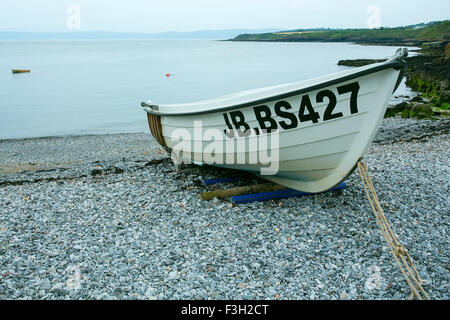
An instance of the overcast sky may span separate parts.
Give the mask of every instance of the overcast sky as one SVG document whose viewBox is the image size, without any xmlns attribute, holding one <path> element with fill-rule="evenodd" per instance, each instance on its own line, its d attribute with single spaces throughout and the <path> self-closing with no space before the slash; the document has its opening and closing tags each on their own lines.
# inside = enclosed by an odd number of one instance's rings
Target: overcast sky
<svg viewBox="0 0 450 320">
<path fill-rule="evenodd" d="M 371 1 L 361 0 L 204 0 L 0 0 L 0 31 L 34 31 L 57 32 L 70 30 L 68 26 L 79 20 L 72 16 L 77 13 L 73 10 L 68 13 L 68 8 L 75 4 L 80 10 L 79 26 L 81 31 L 159 32 L 166 31 L 190 31 L 208 29 L 232 29 L 239 28 L 258 29 L 271 28 L 288 29 L 322 27 L 355 28 L 365 28 L 377 13 L 373 10 L 368 13 L 366 9 L 375 4 L 380 10 L 379 21 L 382 26 L 399 26 L 450 18 L 450 0 L 375 0 Z"/>
</svg>

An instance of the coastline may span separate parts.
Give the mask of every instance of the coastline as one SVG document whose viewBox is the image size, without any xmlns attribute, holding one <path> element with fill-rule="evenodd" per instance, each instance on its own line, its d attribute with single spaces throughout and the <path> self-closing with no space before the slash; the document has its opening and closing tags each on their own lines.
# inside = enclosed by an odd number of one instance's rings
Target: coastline
<svg viewBox="0 0 450 320">
<path fill-rule="evenodd" d="M 441 117 L 450 117 L 450 86 L 450 57 L 449 53 L 450 43 L 446 41 L 436 43 L 423 46 L 417 51 L 417 55 L 412 56 L 405 59 L 407 63 L 406 85 L 419 94 L 419 95 L 394 106 L 390 106 L 386 114 L 387 117 L 399 114 L 405 118 L 414 117 L 420 119 L 435 119 Z M 338 65 L 358 67 L 373 63 L 385 61 L 383 60 L 358 59 L 354 60 L 342 60 L 338 62 Z"/>
<path fill-rule="evenodd" d="M 412 41 L 414 42 L 406 41 L 387 41 L 386 39 L 378 41 L 364 41 L 340 40 L 335 40 L 329 39 L 325 40 L 319 39 L 285 39 L 273 40 L 257 39 L 259 40 L 251 39 L 228 39 L 226 40 L 217 40 L 220 41 L 243 42 L 288 42 L 295 43 L 293 42 L 304 43 L 316 42 L 325 43 L 349 43 L 358 45 L 369 46 L 391 46 L 396 47 L 400 46 L 411 47 L 420 47 L 428 43 L 427 41 Z"/>
<path fill-rule="evenodd" d="M 386 27 L 367 29 L 302 29 L 272 33 L 252 34 L 243 34 L 228 40 L 239 42 L 245 41 L 258 42 L 346 42 L 363 45 L 404 46 L 413 46 L 421 48 L 415 56 L 406 58 L 408 68 L 406 76 L 406 83 L 410 88 L 419 93 L 421 100 L 417 101 L 408 101 L 408 105 L 395 105 L 395 111 L 405 117 L 415 117 L 418 113 L 420 118 L 432 119 L 438 116 L 448 117 L 450 105 L 450 20 L 445 20 L 393 28 Z M 337 65 L 352 66 L 360 66 L 381 61 L 377 60 L 358 59 L 358 60 L 340 60 Z M 389 115 L 393 115 L 391 109 Z"/>
</svg>

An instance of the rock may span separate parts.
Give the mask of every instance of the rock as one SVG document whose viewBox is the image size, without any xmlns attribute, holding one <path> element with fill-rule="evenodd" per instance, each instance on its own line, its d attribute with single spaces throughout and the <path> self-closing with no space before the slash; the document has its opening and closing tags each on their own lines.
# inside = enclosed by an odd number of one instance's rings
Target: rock
<svg viewBox="0 0 450 320">
<path fill-rule="evenodd" d="M 419 96 L 414 97 L 411 101 L 412 102 L 423 102 L 423 98 Z"/>
<path fill-rule="evenodd" d="M 395 105 L 392 109 L 396 112 L 401 112 L 407 108 L 408 108 L 409 104 L 408 103 L 404 101 L 399 104 Z"/>
<path fill-rule="evenodd" d="M 397 114 L 402 112 L 409 107 L 409 103 L 404 101 L 394 106 L 389 106 L 385 114 L 385 118 L 391 117 L 395 117 Z"/>
<path fill-rule="evenodd" d="M 168 278 L 170 280 L 174 280 L 178 278 L 178 273 L 175 271 L 173 271 L 169 273 Z"/>
<path fill-rule="evenodd" d="M 48 250 L 50 251 L 46 251 L 45 254 L 46 254 L 50 257 L 55 257 L 61 255 L 63 252 L 59 250 Z"/>
<path fill-rule="evenodd" d="M 409 118 L 409 117 L 411 106 L 410 104 L 408 107 L 404 109 L 401 113 L 401 117 L 407 119 L 405 118 Z"/>
<path fill-rule="evenodd" d="M 119 167 L 114 167 L 114 173 L 119 174 L 123 173 L 124 171 L 124 169 Z"/>
<path fill-rule="evenodd" d="M 443 103 L 450 103 L 450 90 L 445 90 L 447 91 L 442 91 L 440 94 L 440 102 Z"/>
<path fill-rule="evenodd" d="M 450 110 L 446 110 L 435 107 L 432 107 L 433 114 L 438 116 L 445 117 L 450 117 Z"/>
<path fill-rule="evenodd" d="M 124 227 L 124 223 L 123 221 L 118 219 L 114 219 L 111 224 L 112 224 L 113 227 L 117 229 L 123 229 Z"/>
<path fill-rule="evenodd" d="M 412 118 L 414 117 L 418 119 L 431 119 L 433 112 L 432 107 L 434 106 L 431 104 L 427 104 L 419 103 L 413 105 L 409 113 L 409 117 Z"/>
<path fill-rule="evenodd" d="M 67 291 L 62 288 L 63 286 L 63 284 L 59 283 L 57 284 L 55 284 L 50 291 L 56 295 L 59 296 L 65 296 L 67 293 Z"/>
<path fill-rule="evenodd" d="M 247 288 L 246 287 L 246 284 L 242 282 L 241 281 L 238 285 L 238 287 L 242 288 L 243 289 Z"/>
<path fill-rule="evenodd" d="M 91 171 L 91 175 L 94 176 L 102 174 L 102 170 L 98 169 L 94 169 Z"/>
<path fill-rule="evenodd" d="M 401 113 L 402 118 L 406 118 L 427 119 L 431 119 L 433 115 L 433 109 L 434 105 L 430 103 L 415 103 L 413 102 L 401 112 Z"/>
<path fill-rule="evenodd" d="M 359 67 L 375 63 L 385 62 L 387 60 L 385 59 L 355 59 L 353 60 L 340 60 L 338 63 L 338 65 L 344 66 L 348 66 Z"/>
</svg>

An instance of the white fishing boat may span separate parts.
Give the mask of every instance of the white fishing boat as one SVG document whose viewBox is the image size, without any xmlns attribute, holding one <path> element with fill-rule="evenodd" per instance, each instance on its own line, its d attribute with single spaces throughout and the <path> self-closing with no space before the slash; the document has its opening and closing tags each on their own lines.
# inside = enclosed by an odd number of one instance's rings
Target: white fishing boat
<svg viewBox="0 0 450 320">
<path fill-rule="evenodd" d="M 406 69 L 404 58 L 408 54 L 407 49 L 399 49 L 393 57 L 387 61 L 344 71 L 305 81 L 246 91 L 212 99 L 192 103 L 168 105 L 148 103 L 141 103 L 147 113 L 150 130 L 154 137 L 176 160 L 248 171 L 261 175 L 266 179 L 293 189 L 311 193 L 322 192 L 332 188 L 347 178 L 354 170 L 358 161 L 367 150 L 380 126 L 390 99 L 401 82 Z"/>
</svg>

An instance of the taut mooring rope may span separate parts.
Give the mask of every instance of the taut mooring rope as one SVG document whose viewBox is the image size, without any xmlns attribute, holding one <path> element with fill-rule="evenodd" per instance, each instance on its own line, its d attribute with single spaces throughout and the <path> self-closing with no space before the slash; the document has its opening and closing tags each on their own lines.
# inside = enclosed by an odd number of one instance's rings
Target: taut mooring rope
<svg viewBox="0 0 450 320">
<path fill-rule="evenodd" d="M 388 244 L 391 252 L 401 272 L 412 291 L 410 299 L 414 299 L 414 297 L 420 300 L 426 299 L 427 300 L 431 300 L 423 288 L 423 282 L 418 271 L 415 267 L 412 259 L 405 248 L 401 245 L 395 236 L 385 216 L 382 208 L 371 180 L 369 174 L 366 164 L 361 159 L 358 163 L 358 169 L 364 188 L 366 194 L 375 216 L 381 232 Z"/>
</svg>

